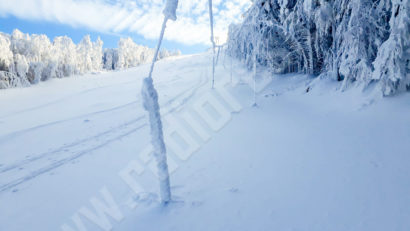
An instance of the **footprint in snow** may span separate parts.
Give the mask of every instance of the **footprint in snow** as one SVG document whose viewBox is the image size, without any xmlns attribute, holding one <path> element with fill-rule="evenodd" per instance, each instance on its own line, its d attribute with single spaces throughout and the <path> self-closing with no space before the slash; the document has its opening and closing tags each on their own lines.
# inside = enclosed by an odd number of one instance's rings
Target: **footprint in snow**
<svg viewBox="0 0 410 231">
<path fill-rule="evenodd" d="M 378 162 L 374 161 L 370 161 L 370 163 L 374 166 L 372 167 L 378 168 L 380 166 Z"/>
<path fill-rule="evenodd" d="M 173 185 L 172 187 L 171 185 L 171 189 L 175 190 L 178 189 L 185 187 L 182 185 Z"/>
<path fill-rule="evenodd" d="M 240 189 L 236 188 L 233 187 L 229 189 L 229 192 L 233 193 L 237 193 L 239 190 Z"/>
<path fill-rule="evenodd" d="M 263 95 L 266 97 L 264 98 L 272 97 L 276 97 L 281 95 L 278 93 L 271 93 L 273 94 L 269 94 Z"/>
<path fill-rule="evenodd" d="M 376 100 L 372 99 L 370 100 L 369 100 L 365 102 L 360 105 L 358 110 L 360 111 L 365 109 L 369 107 L 375 103 L 375 101 Z"/>
<path fill-rule="evenodd" d="M 86 119 L 82 122 L 87 123 L 91 121 L 87 119 Z"/>
<path fill-rule="evenodd" d="M 149 205 L 159 200 L 158 196 L 156 194 L 152 193 L 141 193 L 133 197 L 133 201 L 138 204 Z"/>
<path fill-rule="evenodd" d="M 201 201 L 194 201 L 192 202 L 191 203 L 191 207 L 199 207 L 203 205 L 203 202 Z"/>
</svg>

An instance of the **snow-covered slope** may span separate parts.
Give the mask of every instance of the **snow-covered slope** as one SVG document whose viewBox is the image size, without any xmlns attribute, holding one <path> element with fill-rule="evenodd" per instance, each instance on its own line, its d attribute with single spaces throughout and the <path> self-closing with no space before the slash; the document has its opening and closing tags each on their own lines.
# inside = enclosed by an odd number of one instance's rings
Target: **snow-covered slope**
<svg viewBox="0 0 410 231">
<path fill-rule="evenodd" d="M 168 59 L 159 61 L 153 77 L 159 95 L 170 167 L 172 192 L 174 201 L 165 207 L 159 205 L 157 193 L 157 179 L 151 170 L 151 159 L 143 154 L 149 149 L 149 129 L 141 101 L 140 90 L 142 79 L 149 72 L 146 65 L 122 71 L 51 80 L 26 89 L 8 89 L 0 92 L 0 230 L 14 231 L 29 230 L 134 230 L 382 230 L 410 230 L 410 186 L 408 178 L 410 166 L 408 143 L 410 139 L 410 94 L 404 94 L 389 98 L 375 98 L 370 92 L 362 92 L 352 89 L 342 92 L 336 90 L 341 84 L 328 80 L 317 80 L 304 75 L 271 76 L 262 70 L 258 72 L 258 107 L 251 107 L 253 98 L 251 74 L 237 62 L 233 61 L 232 78 L 229 57 L 220 57 L 216 72 L 216 89 L 211 91 L 211 55 L 204 54 Z M 123 177 L 134 170 L 130 178 Z M 137 187 L 140 193 L 133 193 Z"/>
</svg>

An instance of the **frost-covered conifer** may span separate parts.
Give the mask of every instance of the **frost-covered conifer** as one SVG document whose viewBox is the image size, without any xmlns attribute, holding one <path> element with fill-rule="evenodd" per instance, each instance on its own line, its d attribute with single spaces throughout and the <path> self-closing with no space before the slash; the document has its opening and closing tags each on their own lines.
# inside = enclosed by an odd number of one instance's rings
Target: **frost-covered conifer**
<svg viewBox="0 0 410 231">
<path fill-rule="evenodd" d="M 153 57 L 156 50 L 135 44 L 130 38 L 119 40 L 119 48 L 109 49 L 102 50 L 103 42 L 99 37 L 94 43 L 89 36 L 85 36 L 77 46 L 68 36 L 56 37 L 52 43 L 46 35 L 34 35 L 25 34 L 16 29 L 10 36 L 0 32 L 0 88 L 4 88 L 26 86 L 53 78 L 61 78 L 84 73 L 97 71 L 130 68 L 149 62 Z M 179 53 L 172 53 L 166 50 L 162 50 L 160 59 L 173 55 L 178 55 Z"/>
<path fill-rule="evenodd" d="M 389 23 L 391 30 L 389 37 L 381 46 L 378 51 L 377 57 L 373 63 L 375 69 L 372 76 L 372 80 L 380 81 L 380 89 L 384 95 L 388 95 L 392 94 L 396 91 L 402 91 L 410 89 L 410 14 L 409 16 L 410 8 L 408 2 L 404 1 L 392 0 L 391 15 Z"/>
<path fill-rule="evenodd" d="M 0 71 L 10 71 L 11 66 L 13 62 L 13 54 L 10 48 L 10 39 L 8 35 L 1 33 L 0 34 Z"/>
<path fill-rule="evenodd" d="M 342 82 L 341 89 L 345 89 L 353 85 L 367 86 L 372 83 L 378 83 L 383 94 L 387 95 L 407 89 L 410 81 L 409 70 L 409 6 L 408 1 L 394 0 L 382 0 L 378 1 L 366 0 L 357 1 L 351 0 L 289 0 L 285 1 L 275 0 L 254 0 L 252 6 L 245 15 L 244 23 L 229 26 L 228 54 L 241 60 L 251 69 L 253 62 L 252 53 L 256 43 L 251 39 L 255 33 L 261 35 L 260 51 L 256 60 L 260 64 L 269 67 L 273 72 L 280 73 L 295 72 L 326 76 Z"/>
</svg>

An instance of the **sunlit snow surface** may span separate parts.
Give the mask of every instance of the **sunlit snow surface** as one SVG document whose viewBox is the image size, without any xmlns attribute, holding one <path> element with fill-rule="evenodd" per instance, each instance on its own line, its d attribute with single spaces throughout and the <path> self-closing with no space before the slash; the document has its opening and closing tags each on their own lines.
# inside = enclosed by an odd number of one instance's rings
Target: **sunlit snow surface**
<svg viewBox="0 0 410 231">
<path fill-rule="evenodd" d="M 301 75 L 274 76 L 271 83 L 258 94 L 258 107 L 251 107 L 253 100 L 252 88 L 248 83 L 252 74 L 233 61 L 233 87 L 228 84 L 226 88 L 242 106 L 242 110 L 231 115 L 232 119 L 218 132 L 204 127 L 210 138 L 206 143 L 198 136 L 193 137 L 200 145 L 199 150 L 183 161 L 169 150 L 169 157 L 175 161 L 178 167 L 170 177 L 174 202 L 165 207 L 160 206 L 157 195 L 157 181 L 148 166 L 144 166 L 143 174 L 134 178 L 145 188 L 146 193 L 136 196 L 118 173 L 133 160 L 141 162 L 139 155 L 149 143 L 150 138 L 146 115 L 142 107 L 140 92 L 142 79 L 149 72 L 146 65 L 123 71 L 93 74 L 63 79 L 55 79 L 27 88 L 0 90 L 0 230 L 14 231 L 29 230 L 60 230 L 63 223 L 78 231 L 71 217 L 83 207 L 95 212 L 89 200 L 94 196 L 104 202 L 100 189 L 107 189 L 121 212 L 122 221 L 107 218 L 113 230 L 328 230 L 381 230 L 410 230 L 410 214 L 410 97 L 409 93 L 381 99 L 355 88 L 341 93 L 337 83 Z M 196 102 L 208 94 L 213 94 L 218 100 L 223 99 L 211 88 L 211 55 L 204 54 L 163 60 L 159 62 L 153 76 L 158 93 L 163 117 L 175 116 L 179 122 L 184 111 L 192 111 Z M 216 85 L 230 79 L 230 60 L 221 56 L 216 71 Z M 102 230 L 99 226 L 79 214 L 86 230 Z M 165 121 L 165 130 L 171 125 Z"/>
</svg>

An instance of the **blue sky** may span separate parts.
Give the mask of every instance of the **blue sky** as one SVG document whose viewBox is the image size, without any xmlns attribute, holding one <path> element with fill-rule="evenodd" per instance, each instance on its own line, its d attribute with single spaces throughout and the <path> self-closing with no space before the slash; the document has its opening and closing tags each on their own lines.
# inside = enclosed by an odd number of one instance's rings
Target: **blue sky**
<svg viewBox="0 0 410 231">
<path fill-rule="evenodd" d="M 161 13 L 163 8 L 164 0 L 40 0 L 0 0 L 0 31 L 10 33 L 16 28 L 25 33 L 45 34 L 52 39 L 57 36 L 68 35 L 77 44 L 84 35 L 90 34 L 93 41 L 99 36 L 104 42 L 104 47 L 111 48 L 116 46 L 120 37 L 130 37 L 137 43 L 151 47 L 155 47 L 160 28 L 163 18 Z M 163 47 L 171 50 L 178 49 L 187 54 L 203 52 L 209 45 L 209 20 L 207 0 L 179 0 L 178 21 L 168 23 Z M 226 40 L 226 34 L 230 23 L 238 23 L 241 19 L 241 15 L 250 5 L 250 0 L 214 0 L 215 28 L 216 37 L 222 42 Z"/>
</svg>

